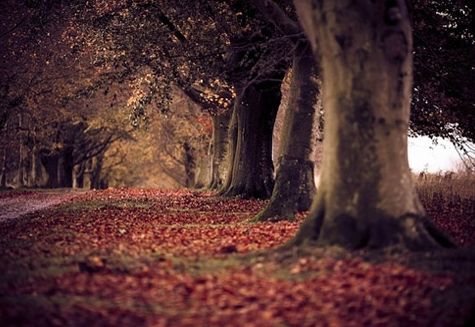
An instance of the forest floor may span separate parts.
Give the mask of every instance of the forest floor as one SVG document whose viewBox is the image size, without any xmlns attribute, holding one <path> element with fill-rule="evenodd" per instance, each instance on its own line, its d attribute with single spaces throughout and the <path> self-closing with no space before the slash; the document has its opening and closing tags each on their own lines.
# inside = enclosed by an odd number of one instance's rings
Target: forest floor
<svg viewBox="0 0 475 327">
<path fill-rule="evenodd" d="M 137 189 L 112 189 L 84 193 L 0 192 L 0 216 L 9 218 L 0 221 L 0 326 L 346 326 L 475 326 L 475 226 L 473 206 L 442 206 L 439 200 L 424 204 L 433 221 L 453 237 L 460 245 L 460 249 L 418 253 L 408 253 L 388 250 L 347 252 L 337 248 L 323 249 L 304 249 L 287 252 L 273 250 L 293 236 L 302 222 L 304 213 L 294 222 L 263 223 L 249 224 L 248 220 L 265 206 L 265 201 L 217 198 L 208 193 Z M 40 198 L 45 199 L 46 207 L 28 206 Z M 34 209 L 27 212 L 19 210 L 18 202 Z M 15 210 L 8 208 L 8 203 L 17 203 Z"/>
<path fill-rule="evenodd" d="M 0 222 L 11 219 L 15 219 L 34 212 L 52 207 L 68 201 L 81 194 L 85 194 L 85 191 L 80 191 L 72 189 L 47 189 L 43 190 L 27 190 L 4 192 L 6 191 L 0 193 Z"/>
</svg>

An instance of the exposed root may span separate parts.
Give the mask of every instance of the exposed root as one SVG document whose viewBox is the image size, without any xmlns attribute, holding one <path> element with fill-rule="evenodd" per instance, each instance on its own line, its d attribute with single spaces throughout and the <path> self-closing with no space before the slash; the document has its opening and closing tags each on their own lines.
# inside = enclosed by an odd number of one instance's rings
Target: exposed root
<svg viewBox="0 0 475 327">
<path fill-rule="evenodd" d="M 446 248 L 456 248 L 457 246 L 456 242 L 446 233 L 442 230 L 436 227 L 427 217 L 423 217 L 423 220 L 424 226 L 433 238 L 436 239 L 439 244 Z"/>
<path fill-rule="evenodd" d="M 278 202 L 273 196 L 266 207 L 262 210 L 254 217 L 249 222 L 274 222 L 286 220 L 291 221 L 295 220 L 295 214 L 298 212 L 294 203 L 286 203 L 290 201 L 283 201 L 281 198 Z M 292 198 L 290 202 L 294 202 Z"/>
<path fill-rule="evenodd" d="M 456 244 L 450 237 L 440 230 L 426 217 L 408 213 L 398 218 L 380 214 L 370 219 L 361 219 L 347 215 L 343 215 L 336 217 L 329 217 L 320 196 L 316 203 L 294 238 L 281 247 L 282 251 L 297 246 L 316 246 L 320 247 L 337 246 L 350 250 L 368 249 L 372 250 L 390 248 L 413 251 L 427 251 L 448 248 L 455 248 Z"/>
<path fill-rule="evenodd" d="M 216 195 L 228 198 L 237 197 L 244 199 L 248 199 L 252 198 L 259 199 L 269 199 L 270 195 L 267 189 L 263 188 L 250 187 L 242 186 L 229 186 L 231 187 L 221 189 Z"/>
<path fill-rule="evenodd" d="M 285 251 L 297 246 L 315 245 L 319 237 L 325 214 L 325 209 L 323 201 L 323 198 L 320 193 L 313 206 L 299 230 L 295 236 L 290 240 L 279 248 L 284 251 Z"/>
<path fill-rule="evenodd" d="M 296 212 L 291 210 L 287 207 L 280 207 L 282 206 L 268 204 L 265 208 L 254 217 L 248 221 L 251 222 L 275 222 L 287 220 L 285 221 L 291 221 L 295 220 L 295 216 Z"/>
</svg>

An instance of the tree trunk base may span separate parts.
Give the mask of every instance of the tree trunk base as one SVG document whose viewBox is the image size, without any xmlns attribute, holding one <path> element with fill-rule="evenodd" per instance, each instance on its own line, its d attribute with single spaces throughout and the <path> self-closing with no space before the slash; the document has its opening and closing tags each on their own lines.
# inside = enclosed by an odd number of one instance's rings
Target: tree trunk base
<svg viewBox="0 0 475 327">
<path fill-rule="evenodd" d="M 217 179 L 215 178 L 213 178 L 207 187 L 208 190 L 219 190 L 221 186 Z"/>
<path fill-rule="evenodd" d="M 285 221 L 291 221 L 295 220 L 295 214 L 296 212 L 289 207 L 284 204 L 278 204 L 272 205 L 274 204 L 269 203 L 265 208 L 254 217 L 248 221 L 252 223 L 259 222 L 275 222 L 287 220 Z"/>
<path fill-rule="evenodd" d="M 428 217 L 409 213 L 399 217 L 389 217 L 383 214 L 359 221 L 357 217 L 353 217 L 349 215 L 328 216 L 322 203 L 314 207 L 307 217 L 296 236 L 283 246 L 283 250 L 296 246 L 304 246 L 308 245 L 324 247 L 329 246 L 339 246 L 350 250 L 367 249 L 399 248 L 403 250 L 416 251 L 425 251 L 446 248 L 456 248 L 456 244 L 447 234 L 437 228 Z"/>
<path fill-rule="evenodd" d="M 252 188 L 244 186 L 230 186 L 229 188 L 225 188 L 220 190 L 217 195 L 220 196 L 229 198 L 234 197 L 245 199 L 255 198 L 256 199 L 269 199 L 271 194 L 271 190 L 265 189 Z"/>
<path fill-rule="evenodd" d="M 295 214 L 300 211 L 307 211 L 310 207 L 314 196 L 316 192 L 315 184 L 313 176 L 314 172 L 314 166 L 312 161 L 303 161 L 297 158 L 289 158 L 283 157 L 278 168 L 277 176 L 271 199 L 265 208 L 255 217 L 250 222 L 279 221 L 286 220 L 291 221 L 295 219 Z"/>
</svg>

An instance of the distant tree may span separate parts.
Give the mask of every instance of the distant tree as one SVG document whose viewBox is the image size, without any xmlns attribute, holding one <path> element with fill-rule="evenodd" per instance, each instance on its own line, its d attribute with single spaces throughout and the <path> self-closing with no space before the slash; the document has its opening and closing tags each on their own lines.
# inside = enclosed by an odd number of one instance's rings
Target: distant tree
<svg viewBox="0 0 475 327">
<path fill-rule="evenodd" d="M 227 61 L 226 81 L 233 86 L 236 93 L 236 98 L 229 128 L 227 170 L 227 177 L 219 194 L 226 196 L 234 196 L 264 198 L 270 197 L 274 186 L 274 169 L 272 159 L 272 132 L 275 119 L 281 98 L 280 86 L 289 64 L 289 48 L 287 44 L 277 39 L 278 32 L 262 15 L 257 9 L 246 1 L 231 1 L 230 6 L 230 17 L 216 17 L 221 26 L 228 24 L 225 30 L 230 34 Z"/>
<path fill-rule="evenodd" d="M 426 135 L 432 137 L 440 136 L 451 140 L 456 146 L 469 168 L 475 171 L 475 154 L 470 146 L 475 140 L 475 90 L 473 86 L 475 82 L 475 2 L 468 0 L 444 1 L 418 0 L 413 2 L 414 38 L 414 85 L 413 108 L 411 112 L 411 131 L 417 135 Z"/>
<path fill-rule="evenodd" d="M 118 89 L 106 96 L 110 88 L 110 80 L 119 78 L 123 73 L 111 67 L 99 67 L 96 62 L 88 60 L 91 56 L 79 56 L 78 45 L 70 46 L 66 39 L 71 16 L 84 3 L 80 1 L 42 1 L 38 2 L 24 1 L 6 1 L 1 4 L 3 32 L 0 37 L 1 47 L 1 72 L 0 83 L 2 92 L 1 109 L 1 127 L 9 128 L 8 142 L 2 143 L 2 176 L 4 181 L 19 187 L 70 187 L 74 184 L 82 185 L 86 162 L 95 161 L 101 156 L 114 141 L 128 137 L 121 120 L 115 120 L 102 108 L 109 108 L 124 100 L 123 94 L 128 94 Z M 98 111 L 109 118 L 103 120 L 101 126 L 94 127 L 100 115 Z M 85 102 L 93 100 L 102 101 L 100 105 L 89 106 Z M 99 91 L 103 91 L 105 95 L 100 98 L 91 99 Z M 77 181 L 73 182 L 74 169 L 76 173 Z"/>
<path fill-rule="evenodd" d="M 229 96 L 235 94 L 239 101 L 234 101 L 234 113 L 237 131 L 228 133 L 232 142 L 213 141 L 216 156 L 213 165 L 217 181 L 209 184 L 213 186 L 222 186 L 221 195 L 269 197 L 273 185 L 273 168 L 271 156 L 271 139 L 273 122 L 280 100 L 280 84 L 288 64 L 288 56 L 281 53 L 288 50 L 272 38 L 274 28 L 246 1 L 227 1 L 202 2 L 189 1 L 177 9 L 175 1 L 161 1 L 159 6 L 155 1 L 133 2 L 121 1 L 111 4 L 90 2 L 75 21 L 84 23 L 78 28 L 86 41 L 80 42 L 88 45 L 84 50 L 96 49 L 97 63 L 103 65 L 115 65 L 126 73 L 127 78 L 135 77 L 145 66 L 153 71 L 154 78 L 150 84 L 150 104 L 155 102 L 158 108 L 166 113 L 172 87 L 177 86 L 197 103 L 204 102 L 203 107 L 211 110 L 213 116 L 219 116 L 226 108 L 230 108 L 232 100 Z M 223 119 L 215 119 L 215 137 L 221 137 L 225 131 L 224 125 L 227 115 L 222 115 Z M 223 156 L 222 145 L 228 143 L 228 159 L 222 168 Z M 71 33 L 73 42 L 78 42 L 77 32 Z M 227 181 L 223 181 L 218 174 L 227 173 Z M 224 97 L 222 91 L 229 90 Z"/>
<path fill-rule="evenodd" d="M 113 68 L 117 73 L 109 75 L 109 83 L 125 83 L 139 85 L 140 97 L 133 99 L 134 105 L 131 112 L 132 123 L 137 124 L 144 119 L 148 119 L 150 110 L 154 107 L 166 117 L 170 117 L 174 114 L 169 108 L 176 86 L 214 118 L 216 131 L 227 130 L 226 111 L 231 107 L 232 95 L 227 86 L 219 80 L 223 65 L 218 65 L 224 43 L 210 42 L 211 36 L 215 31 L 207 20 L 199 16 L 189 17 L 196 12 L 196 3 L 176 11 L 174 2 L 163 1 L 159 7 L 155 1 L 135 2 L 118 1 L 112 4 L 91 2 L 85 10 L 74 16 L 70 30 L 67 34 L 72 46 L 79 43 L 79 53 L 92 53 L 96 64 L 100 67 Z M 206 165 L 215 168 L 223 162 L 225 142 L 222 138 L 225 133 L 215 133 L 213 161 L 215 165 Z M 195 154 L 200 154 L 200 161 L 207 161 L 207 156 L 201 156 L 202 151 L 193 148 L 199 144 L 187 140 L 186 147 L 190 163 L 196 161 Z M 216 168 L 214 173 L 209 174 L 217 181 L 206 183 L 215 186 L 222 184 L 222 176 L 218 175 Z M 188 172 L 194 175 L 195 165 L 188 165 Z M 184 150 L 184 142 L 180 148 Z M 144 83 L 137 83 L 140 79 Z"/>
<path fill-rule="evenodd" d="M 414 251 L 453 245 L 427 218 L 414 188 L 407 158 L 407 135 L 412 86 L 412 37 L 409 9 L 405 1 L 383 1 L 361 2 L 320 0 L 294 1 L 302 24 L 313 47 L 316 57 L 321 55 L 323 74 L 323 106 L 325 110 L 324 146 L 320 188 L 308 216 L 296 236 L 289 242 L 287 246 L 308 244 L 337 245 L 350 249 L 400 246 Z"/>
<path fill-rule="evenodd" d="M 414 36 L 414 86 L 413 109 L 411 113 L 411 127 L 417 134 L 449 138 L 456 142 L 458 137 L 455 132 L 471 141 L 475 141 L 475 116 L 473 104 L 475 103 L 475 92 L 472 86 L 475 81 L 475 17 L 475 2 L 468 0 L 447 1 L 415 0 L 413 4 Z"/>
</svg>

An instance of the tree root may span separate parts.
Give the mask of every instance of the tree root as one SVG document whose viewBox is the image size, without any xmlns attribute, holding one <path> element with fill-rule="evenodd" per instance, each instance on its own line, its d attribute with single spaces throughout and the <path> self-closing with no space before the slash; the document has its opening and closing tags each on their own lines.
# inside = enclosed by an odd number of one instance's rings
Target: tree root
<svg viewBox="0 0 475 327">
<path fill-rule="evenodd" d="M 294 238 L 289 241 L 281 247 L 282 251 L 298 246 L 317 246 L 321 247 L 332 246 L 338 246 L 350 250 L 396 248 L 412 251 L 425 251 L 446 248 L 455 248 L 456 244 L 447 234 L 440 230 L 425 216 L 409 213 L 399 217 L 393 217 L 380 213 L 373 217 L 363 217 L 359 218 L 346 215 L 341 215 L 337 217 L 329 217 L 321 197 L 319 198 Z"/>
<path fill-rule="evenodd" d="M 274 222 L 288 220 L 286 221 L 291 221 L 295 220 L 296 210 L 292 210 L 292 209 L 285 205 L 280 204 L 276 204 L 273 202 L 269 202 L 269 204 L 253 218 L 248 221 L 251 222 Z"/>
<path fill-rule="evenodd" d="M 238 197 L 244 199 L 248 199 L 252 198 L 259 199 L 269 199 L 270 195 L 269 191 L 265 188 L 261 188 L 242 186 L 230 186 L 230 187 L 219 190 L 217 194 L 218 196 L 227 197 L 225 198 Z"/>
</svg>

